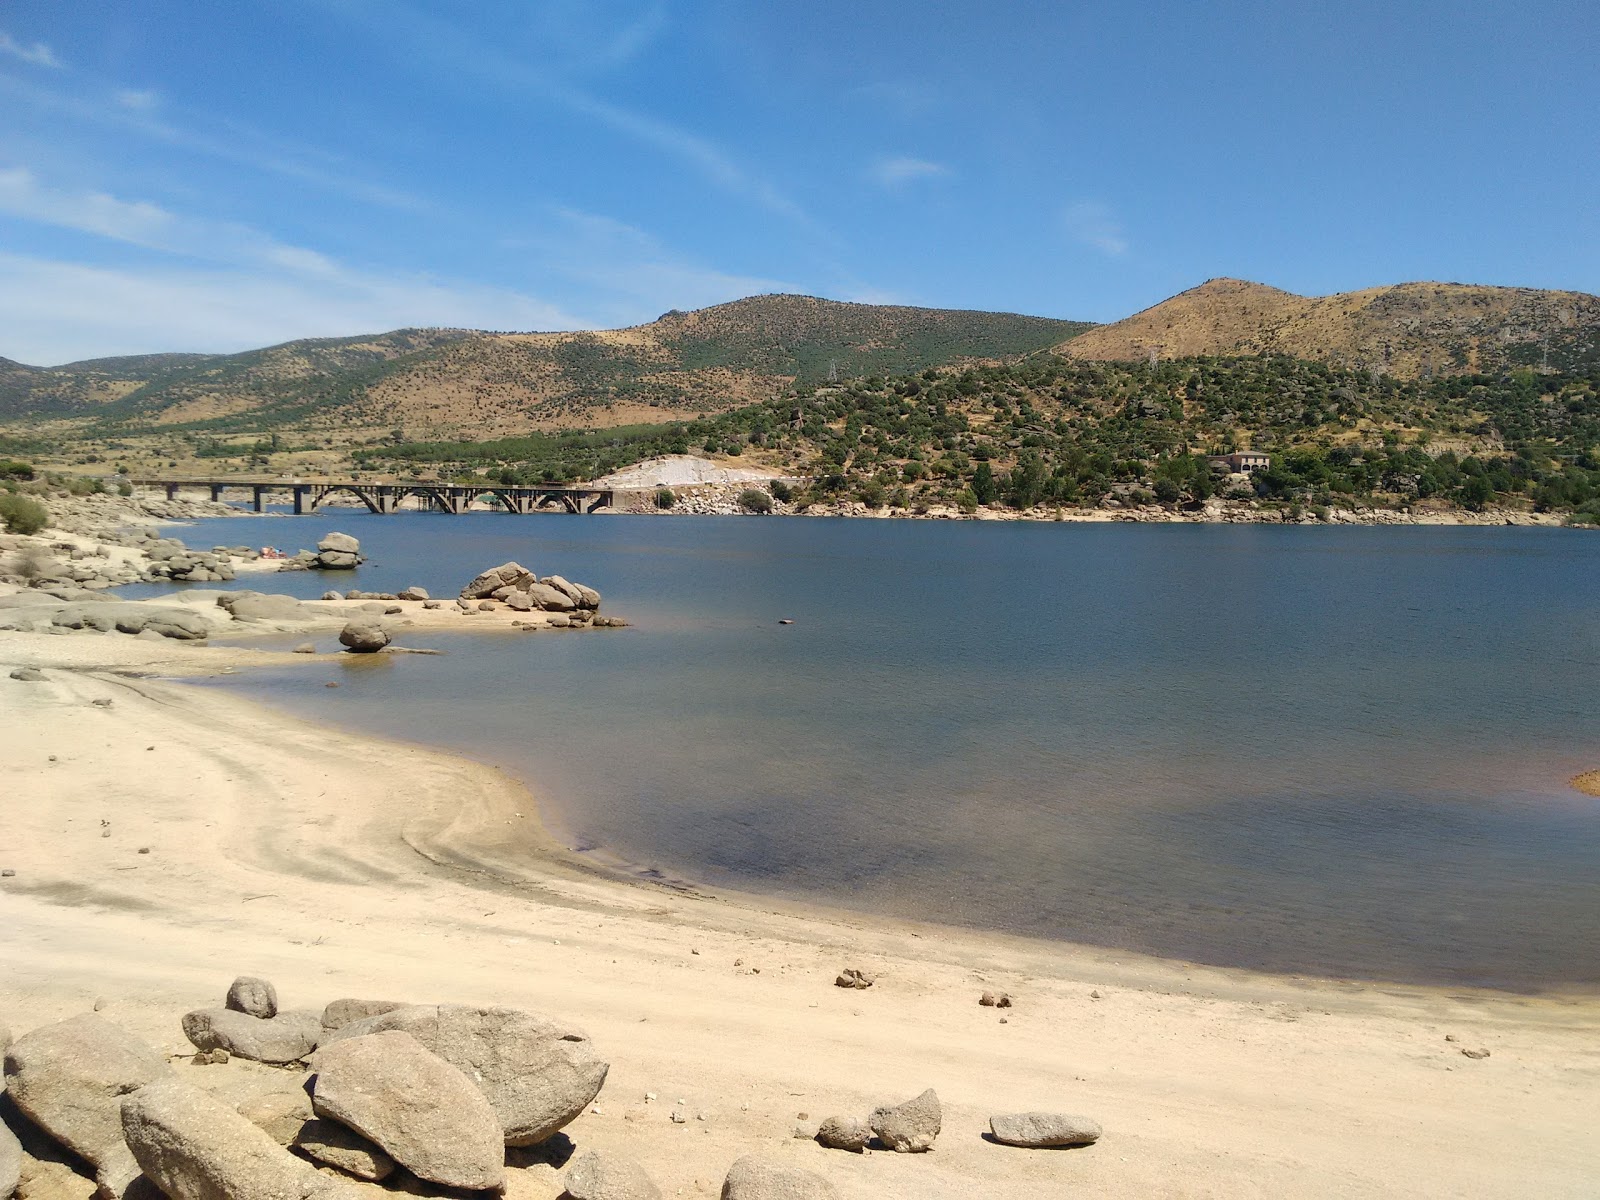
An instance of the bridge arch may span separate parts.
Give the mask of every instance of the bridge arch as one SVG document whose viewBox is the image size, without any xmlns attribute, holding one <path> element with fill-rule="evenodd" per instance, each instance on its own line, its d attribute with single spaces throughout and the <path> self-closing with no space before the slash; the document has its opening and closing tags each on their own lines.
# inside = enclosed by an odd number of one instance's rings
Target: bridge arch
<svg viewBox="0 0 1600 1200">
<path fill-rule="evenodd" d="M 320 506 L 328 496 L 341 492 L 348 492 L 363 502 L 371 513 L 382 515 L 384 510 L 374 495 L 365 488 L 358 485 L 341 483 L 319 488 L 313 497 L 313 507 Z"/>
</svg>

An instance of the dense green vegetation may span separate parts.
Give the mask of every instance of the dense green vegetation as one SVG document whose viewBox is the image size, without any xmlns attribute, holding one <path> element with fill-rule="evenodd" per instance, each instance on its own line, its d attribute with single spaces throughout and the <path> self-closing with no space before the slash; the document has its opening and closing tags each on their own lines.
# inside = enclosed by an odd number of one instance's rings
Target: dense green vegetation
<svg viewBox="0 0 1600 1200">
<path fill-rule="evenodd" d="M 1600 368 L 1576 375 L 1527 371 L 1409 381 L 1277 356 L 1169 361 L 1158 365 L 1066 362 L 1046 354 L 1011 366 L 917 373 L 819 389 L 795 389 L 781 398 L 694 421 L 483 442 L 421 443 L 368 449 L 359 455 L 366 467 L 421 467 L 508 483 L 590 479 L 655 454 L 693 452 L 733 456 L 756 448 L 815 480 L 803 502 L 847 497 L 869 504 L 1056 505 L 1146 502 L 1197 504 L 1225 488 L 1231 496 L 1312 509 L 1334 505 L 1441 501 L 1476 509 L 1505 501 L 1553 511 L 1600 510 Z M 1246 446 L 1272 454 L 1272 466 L 1243 483 L 1213 469 L 1208 457 Z"/>
</svg>

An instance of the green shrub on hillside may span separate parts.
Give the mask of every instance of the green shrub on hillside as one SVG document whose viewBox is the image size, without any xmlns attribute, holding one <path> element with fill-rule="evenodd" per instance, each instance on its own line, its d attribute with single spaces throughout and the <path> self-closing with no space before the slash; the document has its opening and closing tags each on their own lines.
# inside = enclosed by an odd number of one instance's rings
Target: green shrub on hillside
<svg viewBox="0 0 1600 1200">
<path fill-rule="evenodd" d="M 671 489 L 663 487 L 656 492 L 654 499 L 655 504 L 658 509 L 667 510 L 673 508 L 676 503 L 676 495 Z"/>
<path fill-rule="evenodd" d="M 28 497 L 15 493 L 2 493 L 0 497 L 0 520 L 7 532 L 26 535 L 39 533 L 48 525 L 48 514 L 43 505 Z"/>
<path fill-rule="evenodd" d="M 746 512 L 756 514 L 767 514 L 773 511 L 773 501 L 769 494 L 759 489 L 751 488 L 741 491 L 739 498 L 739 505 Z"/>
</svg>

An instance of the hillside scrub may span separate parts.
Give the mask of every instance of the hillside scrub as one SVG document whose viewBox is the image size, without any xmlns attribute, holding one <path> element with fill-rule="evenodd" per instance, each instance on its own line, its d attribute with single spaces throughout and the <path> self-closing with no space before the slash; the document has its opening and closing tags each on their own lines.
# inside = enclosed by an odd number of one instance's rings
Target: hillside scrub
<svg viewBox="0 0 1600 1200">
<path fill-rule="evenodd" d="M 37 534 L 47 527 L 49 520 L 48 512 L 43 505 L 29 497 L 15 492 L 0 493 L 0 522 L 8 533 L 27 535 Z"/>
<path fill-rule="evenodd" d="M 657 454 L 684 453 L 694 444 L 755 449 L 813 480 L 796 504 L 854 498 L 868 505 L 1099 505 L 1109 500 L 1194 506 L 1231 487 L 1225 498 L 1308 506 L 1434 502 L 1476 509 L 1512 501 L 1540 511 L 1575 511 L 1600 500 L 1600 369 L 1579 375 L 1531 372 L 1409 381 L 1277 356 L 1182 360 L 1157 365 L 1073 362 L 1044 355 L 1012 366 L 924 372 L 787 395 L 697 421 L 471 443 L 419 443 L 370 449 L 357 455 L 364 468 L 428 464 L 503 483 L 587 479 Z M 1273 464 L 1244 483 L 1230 482 L 1213 468 L 1209 457 L 1244 447 L 1267 451 Z"/>
</svg>

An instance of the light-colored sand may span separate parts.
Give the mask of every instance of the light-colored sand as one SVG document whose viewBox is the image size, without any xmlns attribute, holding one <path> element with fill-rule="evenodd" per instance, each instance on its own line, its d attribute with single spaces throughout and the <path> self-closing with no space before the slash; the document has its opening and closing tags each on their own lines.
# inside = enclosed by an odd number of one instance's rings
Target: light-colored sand
<svg viewBox="0 0 1600 1200">
<path fill-rule="evenodd" d="M 1600 797 L 1600 770 L 1581 773 L 1570 781 L 1572 786 L 1588 795 Z"/>
<path fill-rule="evenodd" d="M 238 972 L 273 978 L 286 1006 L 318 1005 L 341 996 L 512 1004 L 585 1024 L 614 1065 L 598 1107 L 567 1129 L 575 1143 L 637 1156 L 671 1196 L 712 1197 L 733 1158 L 760 1149 L 828 1175 L 848 1200 L 933 1198 L 1422 1196 L 1593 1197 L 1600 1171 L 1593 1112 L 1600 1085 L 1600 1023 L 1594 998 L 1535 999 L 1256 977 L 1102 952 L 693 895 L 613 881 L 571 863 L 543 842 L 532 796 L 498 771 L 434 752 L 321 729 L 213 690 L 48 665 L 175 671 L 263 656 L 114 637 L 0 634 L 0 865 L 17 873 L 0 881 L 0 1021 L 19 1031 L 105 1003 L 103 1014 L 174 1052 L 185 1050 L 177 1016 L 219 998 Z M 932 1155 L 854 1157 L 791 1138 L 799 1115 L 858 1114 L 931 1085 L 945 1101 L 944 1131 Z M 1026 1152 L 981 1140 L 991 1112 L 1037 1108 L 1085 1112 L 1105 1124 L 1104 1141 L 1081 1152 Z M 237 1093 L 276 1073 L 240 1063 L 187 1070 L 198 1083 Z M 553 1171 L 515 1171 L 510 1197 L 556 1197 Z M 847 964 L 880 974 L 869 991 L 835 989 L 833 976 Z M 45 683 L 13 682 L 4 674 L 17 662 L 46 663 Z M 1004 1012 L 977 1006 L 984 987 L 1011 991 L 1017 1006 Z M 1482 1046 L 1493 1056 L 1470 1061 L 1458 1051 Z"/>
</svg>

